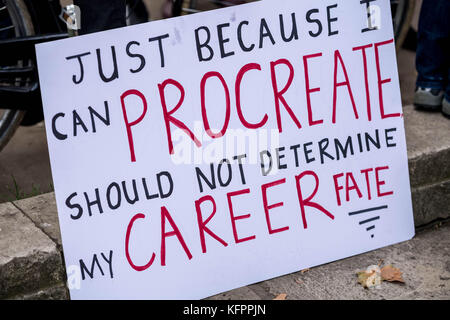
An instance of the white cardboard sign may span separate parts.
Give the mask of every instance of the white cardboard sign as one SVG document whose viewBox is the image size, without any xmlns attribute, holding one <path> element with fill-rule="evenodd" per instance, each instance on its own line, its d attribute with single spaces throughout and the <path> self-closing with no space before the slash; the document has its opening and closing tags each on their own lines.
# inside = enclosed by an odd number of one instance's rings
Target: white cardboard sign
<svg viewBox="0 0 450 320">
<path fill-rule="evenodd" d="M 307 1 L 285 0 L 259 2 L 87 35 L 38 45 L 37 56 L 52 170 L 70 292 L 73 299 L 197 299 L 410 239 L 414 230 L 402 109 L 389 4 L 387 0 L 372 1 L 370 11 L 358 0 Z M 376 12 L 378 17 L 368 17 L 368 12 Z"/>
</svg>

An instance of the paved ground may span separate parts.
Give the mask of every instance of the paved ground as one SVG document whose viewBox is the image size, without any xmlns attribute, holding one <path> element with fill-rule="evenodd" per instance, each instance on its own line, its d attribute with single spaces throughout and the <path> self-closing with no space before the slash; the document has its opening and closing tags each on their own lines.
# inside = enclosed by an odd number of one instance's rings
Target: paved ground
<svg viewBox="0 0 450 320">
<path fill-rule="evenodd" d="M 9 201 L 34 195 L 47 192 L 52 190 L 52 177 L 50 167 L 44 124 L 43 122 L 31 127 L 20 127 L 8 145 L 0 153 L 0 202 Z"/>
<path fill-rule="evenodd" d="M 425 230 L 416 234 L 415 238 L 409 241 L 327 264 L 305 271 L 291 274 L 227 292 L 210 298 L 211 300 L 219 299 L 242 300 L 255 299 L 269 300 L 286 293 L 286 300 L 315 300 L 319 299 L 334 300 L 391 300 L 395 299 L 408 300 L 439 300 L 437 299 L 448 300 L 450 296 L 450 223 L 440 226 Z M 383 266 L 391 264 L 402 272 L 405 283 L 383 281 L 380 286 L 368 289 L 364 289 L 358 282 L 357 272 L 364 271 L 369 265 L 376 265 L 380 263 Z"/>
</svg>

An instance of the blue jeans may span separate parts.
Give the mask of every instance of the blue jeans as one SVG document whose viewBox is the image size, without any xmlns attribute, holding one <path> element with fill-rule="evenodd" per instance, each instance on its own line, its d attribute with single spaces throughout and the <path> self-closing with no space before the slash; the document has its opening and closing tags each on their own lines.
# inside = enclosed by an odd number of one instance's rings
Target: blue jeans
<svg viewBox="0 0 450 320">
<path fill-rule="evenodd" d="M 419 19 L 418 38 L 418 42 L 416 54 L 416 68 L 418 73 L 417 86 L 428 88 L 445 90 L 445 97 L 450 102 L 450 0 L 424 0 L 422 6 Z"/>
</svg>

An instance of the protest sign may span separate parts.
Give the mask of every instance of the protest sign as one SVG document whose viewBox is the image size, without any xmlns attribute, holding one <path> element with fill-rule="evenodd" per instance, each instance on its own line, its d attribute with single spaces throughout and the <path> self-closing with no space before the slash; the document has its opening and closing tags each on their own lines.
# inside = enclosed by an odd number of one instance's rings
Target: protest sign
<svg viewBox="0 0 450 320">
<path fill-rule="evenodd" d="M 203 298 L 222 292 L 410 239 L 414 230 L 403 119 L 389 1 L 372 1 L 377 17 L 368 17 L 367 4 L 358 0 L 308 1 L 286 0 L 259 2 L 108 31 L 37 45 L 37 56 L 49 149 L 71 299 L 184 299 Z"/>
</svg>

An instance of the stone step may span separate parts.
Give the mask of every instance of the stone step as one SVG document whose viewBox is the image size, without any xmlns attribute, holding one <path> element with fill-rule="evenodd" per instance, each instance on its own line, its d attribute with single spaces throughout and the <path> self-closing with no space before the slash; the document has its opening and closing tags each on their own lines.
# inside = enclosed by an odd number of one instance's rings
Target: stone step
<svg viewBox="0 0 450 320">
<path fill-rule="evenodd" d="M 410 182 L 412 188 L 428 185 L 450 180 L 450 119 L 444 118 L 440 112 L 427 112 L 415 110 L 413 106 L 404 106 L 404 113 L 405 127 L 408 153 L 410 176 Z"/>
<path fill-rule="evenodd" d="M 450 217 L 450 120 L 444 117 L 438 112 L 427 112 L 415 110 L 414 106 L 404 106 L 404 112 L 405 126 L 408 154 L 410 177 L 414 215 L 414 219 L 416 227 L 420 227 L 438 219 L 446 219 Z"/>
<path fill-rule="evenodd" d="M 57 248 L 56 244 L 21 211 L 13 203 L 4 203 L 0 205 L 0 299 L 9 298 L 26 293 L 32 292 L 58 284 L 63 283 L 65 275 L 61 253 Z"/>
</svg>

